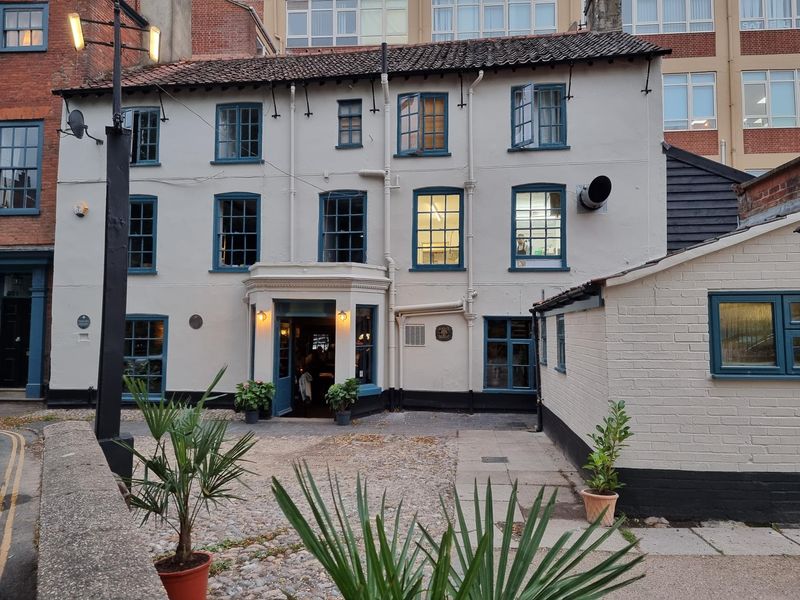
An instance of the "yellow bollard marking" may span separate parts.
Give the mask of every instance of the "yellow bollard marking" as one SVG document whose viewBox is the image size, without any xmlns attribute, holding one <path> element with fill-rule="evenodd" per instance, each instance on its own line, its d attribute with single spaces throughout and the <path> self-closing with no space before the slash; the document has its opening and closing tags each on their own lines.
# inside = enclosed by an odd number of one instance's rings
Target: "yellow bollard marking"
<svg viewBox="0 0 800 600">
<path fill-rule="evenodd" d="M 14 440 L 19 443 L 19 454 L 13 486 L 10 493 L 10 504 L 7 518 L 3 534 L 2 543 L 0 543 L 0 579 L 1 579 L 7 562 L 11 544 L 16 506 L 16 502 L 19 490 L 22 472 L 25 456 L 25 441 L 23 437 L 17 433 L 11 432 L 1 431 L 1 433 L 10 437 Z M 0 496 L 0 501 L 4 501 L 4 496 Z M 3 485 L 7 487 L 7 480 Z"/>
</svg>

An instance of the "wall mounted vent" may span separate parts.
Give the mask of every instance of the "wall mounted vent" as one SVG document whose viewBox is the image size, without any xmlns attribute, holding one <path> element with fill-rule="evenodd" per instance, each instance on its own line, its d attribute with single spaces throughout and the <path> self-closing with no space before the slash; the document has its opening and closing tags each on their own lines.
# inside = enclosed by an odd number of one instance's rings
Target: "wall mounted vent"
<svg viewBox="0 0 800 600">
<path fill-rule="evenodd" d="M 405 327 L 405 346 L 425 346 L 425 324 L 407 324 Z"/>
</svg>

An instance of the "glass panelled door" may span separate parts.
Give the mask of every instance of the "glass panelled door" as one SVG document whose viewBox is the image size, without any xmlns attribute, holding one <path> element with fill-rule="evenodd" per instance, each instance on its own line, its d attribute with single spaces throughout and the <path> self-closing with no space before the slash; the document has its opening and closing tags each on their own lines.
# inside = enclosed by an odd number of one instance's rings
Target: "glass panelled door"
<svg viewBox="0 0 800 600">
<path fill-rule="evenodd" d="M 292 361 L 292 319 L 281 318 L 276 320 L 275 369 L 276 393 L 273 404 L 273 414 L 279 416 L 291 411 L 292 407 L 293 374 Z"/>
</svg>

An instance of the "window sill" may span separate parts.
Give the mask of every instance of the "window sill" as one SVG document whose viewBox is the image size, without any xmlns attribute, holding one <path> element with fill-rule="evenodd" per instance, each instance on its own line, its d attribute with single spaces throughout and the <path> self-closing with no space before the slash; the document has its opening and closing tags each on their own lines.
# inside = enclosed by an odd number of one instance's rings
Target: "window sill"
<svg viewBox="0 0 800 600">
<path fill-rule="evenodd" d="M 394 154 L 393 158 L 401 158 L 399 159 L 408 158 L 435 157 L 450 157 L 451 153 L 447 151 L 442 152 L 422 152 L 402 154 Z"/>
<path fill-rule="evenodd" d="M 721 374 L 711 373 L 711 379 L 728 380 L 800 380 L 800 374 L 746 374 L 744 373 L 738 374 L 729 373 Z"/>
<path fill-rule="evenodd" d="M 265 164 L 264 160 L 260 158 L 254 159 L 218 159 L 210 161 L 210 165 L 224 165 L 247 164 Z"/>
<path fill-rule="evenodd" d="M 0 48 L 0 53 L 26 52 L 47 52 L 47 46 L 38 46 L 36 47 L 16 47 Z M 16 5 L 15 8 L 19 8 Z"/>
<path fill-rule="evenodd" d="M 532 388 L 523 389 L 519 389 L 493 388 L 486 388 L 484 387 L 482 391 L 487 394 L 517 394 L 521 395 L 532 394 L 536 393 L 536 389 Z"/>
<path fill-rule="evenodd" d="M 561 373 L 562 374 L 566 374 L 566 367 L 556 366 L 553 369 L 557 372 Z"/>
<path fill-rule="evenodd" d="M 358 397 L 362 397 L 380 395 L 382 392 L 382 388 L 374 384 L 363 384 L 359 385 L 358 392 Z"/>
<path fill-rule="evenodd" d="M 409 272 L 439 272 L 446 271 L 459 272 L 463 272 L 467 270 L 465 267 L 459 266 L 438 266 L 436 267 L 416 267 L 408 268 Z"/>
<path fill-rule="evenodd" d="M 41 211 L 37 208 L 29 208 L 27 209 L 0 209 L 0 216 L 7 215 L 11 216 L 16 215 L 28 215 L 26 216 L 39 215 Z"/>
<path fill-rule="evenodd" d="M 160 167 L 161 163 L 158 161 L 154 162 L 146 162 L 130 163 L 130 167 L 132 168 L 141 167 Z"/>
<path fill-rule="evenodd" d="M 129 270 L 128 273 L 129 276 L 151 275 L 157 275 L 157 269 L 150 269 L 146 270 L 142 269 L 143 270 Z"/>
<path fill-rule="evenodd" d="M 714 128 L 692 129 L 664 129 L 664 134 L 675 133 L 690 133 L 697 132 L 712 131 L 717 132 L 718 130 L 715 126 Z"/>
<path fill-rule="evenodd" d="M 250 267 L 248 265 L 247 267 L 213 268 L 208 271 L 210 273 L 244 273 L 248 272 Z"/>
<path fill-rule="evenodd" d="M 335 149 L 339 150 L 344 149 L 358 149 L 363 148 L 363 144 L 350 144 L 348 145 L 337 145 L 336 144 Z"/>
<path fill-rule="evenodd" d="M 561 267 L 512 267 L 508 268 L 508 272 L 570 272 L 572 268 L 563 266 Z"/>
<path fill-rule="evenodd" d="M 549 151 L 556 151 L 569 150 L 572 148 L 568 145 L 561 146 L 546 146 L 532 147 L 512 147 L 508 148 L 507 152 L 511 153 L 518 152 L 526 152 Z"/>
</svg>

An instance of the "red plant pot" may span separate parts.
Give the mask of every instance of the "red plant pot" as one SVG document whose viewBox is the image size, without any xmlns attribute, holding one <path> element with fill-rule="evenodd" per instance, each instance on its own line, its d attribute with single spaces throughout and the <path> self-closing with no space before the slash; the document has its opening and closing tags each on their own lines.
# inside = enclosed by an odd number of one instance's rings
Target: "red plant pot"
<svg viewBox="0 0 800 600">
<path fill-rule="evenodd" d="M 207 558 L 202 564 L 183 571 L 169 572 L 158 572 L 162 582 L 166 590 L 169 600 L 206 600 L 207 596 L 209 570 L 212 562 L 212 556 L 209 552 L 195 551 L 192 556 L 202 555 Z"/>
</svg>

